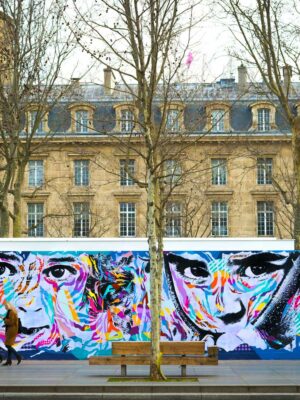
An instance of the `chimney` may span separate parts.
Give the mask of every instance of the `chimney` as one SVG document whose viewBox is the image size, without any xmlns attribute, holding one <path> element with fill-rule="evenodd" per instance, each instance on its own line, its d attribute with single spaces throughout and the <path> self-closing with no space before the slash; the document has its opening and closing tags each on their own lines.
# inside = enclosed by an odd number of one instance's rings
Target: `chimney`
<svg viewBox="0 0 300 400">
<path fill-rule="evenodd" d="M 287 95 L 290 90 L 290 88 L 292 73 L 292 67 L 289 65 L 285 65 L 283 68 L 283 86 L 286 93 Z"/>
<path fill-rule="evenodd" d="M 247 69 L 242 63 L 238 68 L 238 90 L 241 92 L 246 92 L 247 88 Z"/>
<path fill-rule="evenodd" d="M 73 87 L 79 87 L 80 85 L 80 78 L 74 77 L 71 78 L 71 83 Z"/>
<path fill-rule="evenodd" d="M 104 94 L 107 95 L 111 95 L 112 93 L 112 75 L 113 77 L 112 71 L 110 67 L 108 67 L 104 69 Z"/>
</svg>

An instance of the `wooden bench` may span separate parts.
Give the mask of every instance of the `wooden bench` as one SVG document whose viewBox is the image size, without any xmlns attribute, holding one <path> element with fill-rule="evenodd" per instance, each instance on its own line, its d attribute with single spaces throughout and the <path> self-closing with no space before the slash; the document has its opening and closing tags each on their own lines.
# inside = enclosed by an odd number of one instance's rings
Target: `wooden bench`
<svg viewBox="0 0 300 400">
<path fill-rule="evenodd" d="M 205 346 L 204 342 L 161 342 L 160 347 L 162 355 L 161 365 L 181 365 L 181 376 L 186 376 L 186 365 L 218 365 L 218 347 L 215 346 L 209 347 L 207 353 L 205 351 Z M 112 356 L 91 356 L 89 359 L 89 365 L 121 365 L 121 376 L 126 376 L 127 370 L 127 365 L 150 365 L 151 342 L 112 342 Z"/>
</svg>

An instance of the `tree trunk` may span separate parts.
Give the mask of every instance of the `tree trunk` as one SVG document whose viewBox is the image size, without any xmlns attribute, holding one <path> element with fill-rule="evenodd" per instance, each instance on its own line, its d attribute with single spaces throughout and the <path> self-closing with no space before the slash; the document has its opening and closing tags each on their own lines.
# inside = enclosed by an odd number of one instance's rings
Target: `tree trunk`
<svg viewBox="0 0 300 400">
<path fill-rule="evenodd" d="M 18 169 L 16 179 L 14 186 L 14 208 L 13 233 L 13 237 L 21 237 L 22 235 L 22 222 L 21 201 L 21 195 L 22 183 L 24 178 L 25 170 L 26 163 L 22 162 L 18 163 Z"/>
<path fill-rule="evenodd" d="M 294 214 L 294 231 L 295 249 L 300 251 L 300 118 L 298 115 L 294 120 L 292 124 L 292 140 L 294 163 L 294 173 L 296 181 L 296 194 Z"/>
<path fill-rule="evenodd" d="M 7 197 L 6 195 L 2 195 L 0 199 L 0 237 L 9 237 L 9 217 L 8 202 Z"/>
<path fill-rule="evenodd" d="M 160 315 L 161 293 L 159 292 L 160 284 L 160 274 L 159 276 L 160 269 L 157 260 L 158 248 L 156 220 L 155 218 L 156 214 L 155 205 L 155 176 L 151 173 L 151 169 L 148 169 L 148 185 L 147 200 L 148 204 L 147 211 L 147 222 L 148 238 L 150 262 L 150 289 L 151 311 L 151 357 L 150 374 L 151 380 L 162 380 L 164 377 L 161 371 L 160 333 Z"/>
</svg>

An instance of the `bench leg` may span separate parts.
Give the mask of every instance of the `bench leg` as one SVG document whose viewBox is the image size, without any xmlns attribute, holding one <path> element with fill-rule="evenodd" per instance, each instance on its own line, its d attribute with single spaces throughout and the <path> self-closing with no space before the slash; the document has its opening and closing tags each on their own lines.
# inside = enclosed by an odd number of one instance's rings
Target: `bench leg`
<svg viewBox="0 0 300 400">
<path fill-rule="evenodd" d="M 127 370 L 126 365 L 121 365 L 121 376 L 124 377 L 127 375 Z"/>
<path fill-rule="evenodd" d="M 187 368 L 186 370 L 186 365 L 181 365 L 181 375 L 182 377 L 186 377 L 187 375 L 186 374 Z"/>
</svg>

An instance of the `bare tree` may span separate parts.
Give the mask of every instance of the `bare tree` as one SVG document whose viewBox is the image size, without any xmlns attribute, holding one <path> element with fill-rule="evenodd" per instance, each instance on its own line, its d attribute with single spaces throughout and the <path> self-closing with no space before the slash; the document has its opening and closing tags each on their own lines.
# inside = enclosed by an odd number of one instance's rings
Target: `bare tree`
<svg viewBox="0 0 300 400">
<path fill-rule="evenodd" d="M 13 236 L 17 237 L 21 235 L 21 186 L 24 179 L 25 168 L 31 155 L 47 141 L 55 133 L 48 130 L 47 117 L 52 108 L 66 91 L 70 90 L 70 85 L 58 86 L 61 68 L 74 46 L 63 27 L 62 13 L 54 1 L 47 2 L 40 0 L 0 0 L 0 19 L 1 31 L 0 44 L 2 57 L 0 68 L 0 110 L 1 114 L 0 125 L 1 144 L 0 165 L 1 178 L 0 183 L 0 236 L 9 236 L 10 218 L 13 222 Z M 13 210 L 9 205 L 9 195 L 13 200 Z"/>
<path fill-rule="evenodd" d="M 249 64 L 255 66 L 261 75 L 265 86 L 265 90 L 277 97 L 292 133 L 292 145 L 295 183 L 294 222 L 293 234 L 296 248 L 300 249 L 300 114 L 296 115 L 290 100 L 291 95 L 295 94 L 291 78 L 294 71 L 299 77 L 300 67 L 299 58 L 300 54 L 299 37 L 299 14 L 294 1 L 274 0 L 256 0 L 250 5 L 247 1 L 237 0 L 228 0 L 220 2 L 222 8 L 234 19 L 235 24 L 232 30 L 242 50 L 237 57 Z"/>
<path fill-rule="evenodd" d="M 171 147 L 175 158 L 182 153 L 183 134 L 179 129 L 183 114 L 183 107 L 181 107 L 180 88 L 175 84 L 180 74 L 189 44 L 191 26 L 197 22 L 193 13 L 196 2 L 190 1 L 183 2 L 178 0 L 136 0 L 108 1 L 104 0 L 88 6 L 88 10 L 79 9 L 75 0 L 73 4 L 78 16 L 76 23 L 68 22 L 77 40 L 89 55 L 111 69 L 117 78 L 121 80 L 121 84 L 115 89 L 124 95 L 137 111 L 134 121 L 135 130 L 118 139 L 119 143 L 126 147 L 125 154 L 134 151 L 144 160 L 146 173 L 143 180 L 136 182 L 140 187 L 145 188 L 147 195 L 147 233 L 149 248 L 151 279 L 150 295 L 151 299 L 151 331 L 152 349 L 150 373 L 153 380 L 163 379 L 160 364 L 160 302 L 163 259 L 163 243 L 166 199 L 170 186 L 165 180 L 165 166 Z M 169 111 L 171 102 L 176 102 L 176 113 L 171 117 Z M 160 123 L 155 115 L 158 102 L 160 103 Z"/>
</svg>

